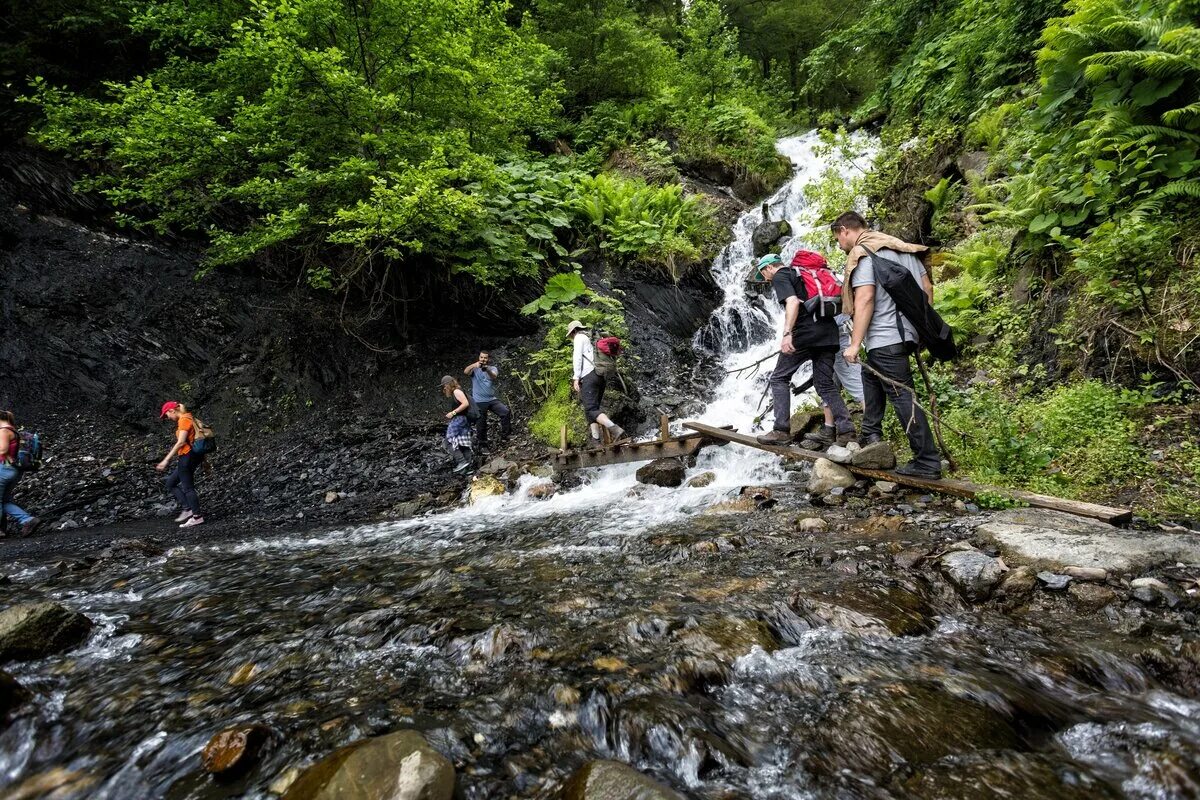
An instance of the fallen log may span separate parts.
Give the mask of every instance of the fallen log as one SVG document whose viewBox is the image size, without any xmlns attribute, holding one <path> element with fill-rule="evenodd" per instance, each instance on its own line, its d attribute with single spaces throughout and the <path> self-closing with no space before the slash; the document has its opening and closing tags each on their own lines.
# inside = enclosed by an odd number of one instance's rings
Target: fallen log
<svg viewBox="0 0 1200 800">
<path fill-rule="evenodd" d="M 853 474 L 863 477 L 889 481 L 914 488 L 971 499 L 985 493 L 1006 497 L 1033 507 L 1044 508 L 1100 520 L 1115 525 L 1127 523 L 1132 519 L 1132 510 L 1060 498 L 1017 489 L 1011 489 L 978 484 L 969 481 L 944 478 L 937 480 L 900 475 L 891 471 L 868 469 L 842 464 Z M 753 436 L 726 429 L 689 421 L 682 423 L 684 427 L 711 438 L 748 446 L 774 453 L 793 461 L 815 461 L 825 457 L 823 453 L 792 446 L 763 445 Z"/>
</svg>

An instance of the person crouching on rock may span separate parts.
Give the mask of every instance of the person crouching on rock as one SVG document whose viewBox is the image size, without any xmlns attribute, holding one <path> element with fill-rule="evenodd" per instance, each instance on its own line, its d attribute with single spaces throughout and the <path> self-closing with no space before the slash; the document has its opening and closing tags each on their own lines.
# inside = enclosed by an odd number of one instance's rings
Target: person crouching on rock
<svg viewBox="0 0 1200 800">
<path fill-rule="evenodd" d="M 17 458 L 20 442 L 13 413 L 9 411 L 0 411 L 0 532 L 17 533 L 24 535 L 30 535 L 40 523 L 39 519 L 29 514 L 13 502 L 12 497 L 13 491 L 20 479 L 22 473 L 17 468 Z M 8 531 L 6 526 L 13 525 L 13 530 Z"/>
<path fill-rule="evenodd" d="M 184 404 L 177 401 L 166 401 L 161 408 L 160 419 L 166 418 L 175 424 L 175 440 L 172 447 L 155 468 L 160 472 L 166 472 L 172 459 L 176 458 L 174 468 L 165 479 L 165 488 L 178 504 L 181 513 L 174 520 L 182 528 L 198 526 L 205 523 L 194 482 L 196 470 L 204 460 L 204 454 L 192 452 L 196 429 L 195 420 Z"/>
<path fill-rule="evenodd" d="M 590 427 L 591 444 L 595 447 L 602 446 L 601 425 L 608 430 L 612 441 L 616 443 L 625 438 L 625 431 L 600 410 L 606 386 L 606 379 L 595 368 L 595 352 L 587 329 L 581 321 L 573 320 L 567 326 L 567 337 L 573 341 L 573 391 L 579 394 L 585 415 Z"/>
<path fill-rule="evenodd" d="M 467 471 L 473 464 L 474 456 L 472 448 L 471 411 L 471 403 L 457 380 L 451 376 L 447 375 L 441 378 L 441 388 L 448 407 L 445 417 L 449 422 L 445 436 L 447 446 L 456 463 L 453 472 L 460 473 Z"/>
<path fill-rule="evenodd" d="M 847 443 L 856 437 L 856 432 L 845 403 L 834 379 L 835 356 L 839 345 L 839 333 L 835 318 L 841 298 L 840 289 L 823 256 L 813 251 L 799 250 L 790 267 L 784 268 L 780 260 L 761 264 L 761 273 L 771 284 L 778 300 L 785 306 L 785 319 L 779 357 L 769 380 L 774 412 L 774 430 L 756 438 L 761 444 L 791 444 L 790 417 L 791 381 L 794 374 L 805 361 L 811 360 L 815 390 L 832 415 L 832 424 L 822 428 L 821 444 L 830 444 L 835 440 Z"/>
</svg>

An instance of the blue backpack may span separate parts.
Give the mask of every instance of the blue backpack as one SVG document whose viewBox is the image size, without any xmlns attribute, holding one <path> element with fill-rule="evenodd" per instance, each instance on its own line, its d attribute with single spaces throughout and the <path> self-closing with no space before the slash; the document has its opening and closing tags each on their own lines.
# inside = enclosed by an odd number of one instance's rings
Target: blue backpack
<svg viewBox="0 0 1200 800">
<path fill-rule="evenodd" d="M 24 472 L 31 472 L 39 470 L 42 464 L 42 448 L 39 434 L 35 432 L 23 431 L 17 432 L 18 447 L 15 464 L 16 470 Z"/>
</svg>

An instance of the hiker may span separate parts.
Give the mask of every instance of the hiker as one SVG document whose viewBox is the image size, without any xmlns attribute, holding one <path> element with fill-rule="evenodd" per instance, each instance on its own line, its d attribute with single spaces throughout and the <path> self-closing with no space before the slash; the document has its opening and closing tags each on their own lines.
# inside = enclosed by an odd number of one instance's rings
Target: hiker
<svg viewBox="0 0 1200 800">
<path fill-rule="evenodd" d="M 447 410 L 445 417 L 449 422 L 445 436 L 447 446 L 456 463 L 453 473 L 463 473 L 474 465 L 471 430 L 473 414 L 470 401 L 457 380 L 451 376 L 447 375 L 442 377 L 440 384 L 443 395 L 446 399 Z"/>
<path fill-rule="evenodd" d="M 903 426 L 914 456 L 911 461 L 895 470 L 898 474 L 935 479 L 941 478 L 941 458 L 925 414 L 914 402 L 912 371 L 908 356 L 916 352 L 918 337 L 911 322 L 899 313 L 892 297 L 877 284 L 872 252 L 907 269 L 931 301 L 932 283 L 927 270 L 918 256 L 928 250 L 925 246 L 909 243 L 884 233 L 868 230 L 864 217 L 854 212 L 846 212 L 830 224 L 839 246 L 848 255 L 842 306 L 853 314 L 853 331 L 850 343 L 843 352 L 846 362 L 858 363 L 860 350 L 865 344 L 867 369 L 863 371 L 864 412 L 860 444 L 866 446 L 882 440 L 882 423 L 886 407 L 885 396 L 890 402 Z M 890 380 L 882 380 L 875 372 Z"/>
<path fill-rule="evenodd" d="M 503 448 L 511 433 L 511 413 L 508 407 L 498 399 L 495 384 L 499 374 L 497 367 L 491 365 L 489 352 L 481 350 L 477 361 L 464 368 L 464 375 L 472 376 L 472 402 L 478 417 L 476 425 L 479 447 L 481 452 L 488 452 L 487 415 L 490 411 L 499 418 L 501 427 L 499 444 Z"/>
<path fill-rule="evenodd" d="M 573 341 L 573 391 L 579 395 L 589 426 L 592 447 L 602 446 L 601 425 L 608 430 L 613 444 L 626 439 L 624 430 L 600 410 L 607 383 L 605 371 L 597 369 L 597 356 L 587 329 L 580 320 L 573 320 L 567 326 L 567 337 Z"/>
<path fill-rule="evenodd" d="M 813 251 L 799 250 L 793 258 L 792 265 L 785 268 L 778 256 L 764 258 L 760 263 L 762 273 L 771 283 L 777 299 L 786 309 L 779 357 L 769 380 L 774 414 L 774 430 L 756 438 L 763 444 L 790 444 L 792 440 L 790 401 L 792 376 L 803 363 L 811 359 L 815 389 L 827 409 L 827 423 L 806 439 L 806 446 L 818 449 L 834 443 L 845 444 L 857 438 L 855 428 L 834 378 L 834 362 L 839 343 L 838 329 L 834 320 L 840 299 L 840 289 L 823 256 Z"/>
<path fill-rule="evenodd" d="M 850 347 L 852 332 L 852 318 L 849 314 L 843 313 L 835 316 L 835 322 L 838 326 L 839 332 L 839 346 L 835 361 L 835 375 L 840 386 L 847 393 L 862 407 L 864 401 L 861 364 L 857 362 L 851 363 L 845 359 L 844 351 Z"/>
<path fill-rule="evenodd" d="M 175 467 L 165 479 L 165 488 L 178 504 L 180 512 L 174 521 L 182 528 L 202 525 L 205 521 L 195 487 L 195 472 L 204 460 L 204 454 L 193 450 L 197 427 L 193 414 L 179 401 L 167 401 L 161 406 L 160 419 L 167 418 L 176 425 L 174 445 L 155 467 L 160 472 L 166 472 L 172 458 L 176 458 Z"/>
<path fill-rule="evenodd" d="M 13 492 L 23 473 L 18 468 L 18 454 L 20 447 L 20 437 L 17 430 L 14 415 L 11 411 L 3 410 L 0 414 L 0 531 L 7 531 L 7 527 L 11 522 L 15 527 L 15 533 L 24 536 L 31 535 L 40 523 L 39 519 L 31 515 L 15 503 L 12 498 Z"/>
</svg>

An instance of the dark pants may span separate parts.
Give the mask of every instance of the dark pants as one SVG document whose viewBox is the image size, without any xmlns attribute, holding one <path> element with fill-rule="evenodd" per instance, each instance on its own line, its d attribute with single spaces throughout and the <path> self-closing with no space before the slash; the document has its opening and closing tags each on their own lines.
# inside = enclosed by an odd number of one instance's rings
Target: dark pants
<svg viewBox="0 0 1200 800">
<path fill-rule="evenodd" d="M 511 413 L 508 407 L 498 399 L 489 401 L 475 402 L 475 406 L 480 416 L 476 425 L 479 443 L 482 447 L 487 445 L 487 415 L 489 411 L 499 417 L 501 428 L 500 434 L 502 439 L 507 439 L 511 432 Z"/>
<path fill-rule="evenodd" d="M 775 430 L 790 431 L 791 401 L 791 378 L 805 361 L 812 361 L 814 386 L 823 403 L 832 410 L 836 428 L 838 433 L 854 432 L 854 426 L 845 403 L 835 382 L 834 371 L 835 348 L 800 349 L 794 354 L 780 353 L 776 366 L 769 379 L 775 418 L 774 423 Z"/>
<path fill-rule="evenodd" d="M 885 411 L 885 397 L 890 401 L 904 429 L 914 456 L 913 463 L 932 471 L 941 471 L 941 458 L 924 412 L 914 404 L 912 392 L 886 383 L 868 370 L 863 370 L 864 410 L 861 433 L 865 436 L 873 434 L 882 436 L 882 423 Z M 897 344 L 870 350 L 867 354 L 867 364 L 885 376 L 909 389 L 914 386 L 909 356 L 911 345 Z"/>
<path fill-rule="evenodd" d="M 595 423 L 598 415 L 602 413 L 601 405 L 606 386 L 606 379 L 594 370 L 580 378 L 580 395 L 583 408 L 588 423 Z"/>
<path fill-rule="evenodd" d="M 196 516 L 202 516 L 197 493 L 194 486 L 194 473 L 203 461 L 204 455 L 189 453 L 178 457 L 174 470 L 169 474 L 165 481 L 166 488 L 180 506 L 190 511 Z"/>
</svg>

